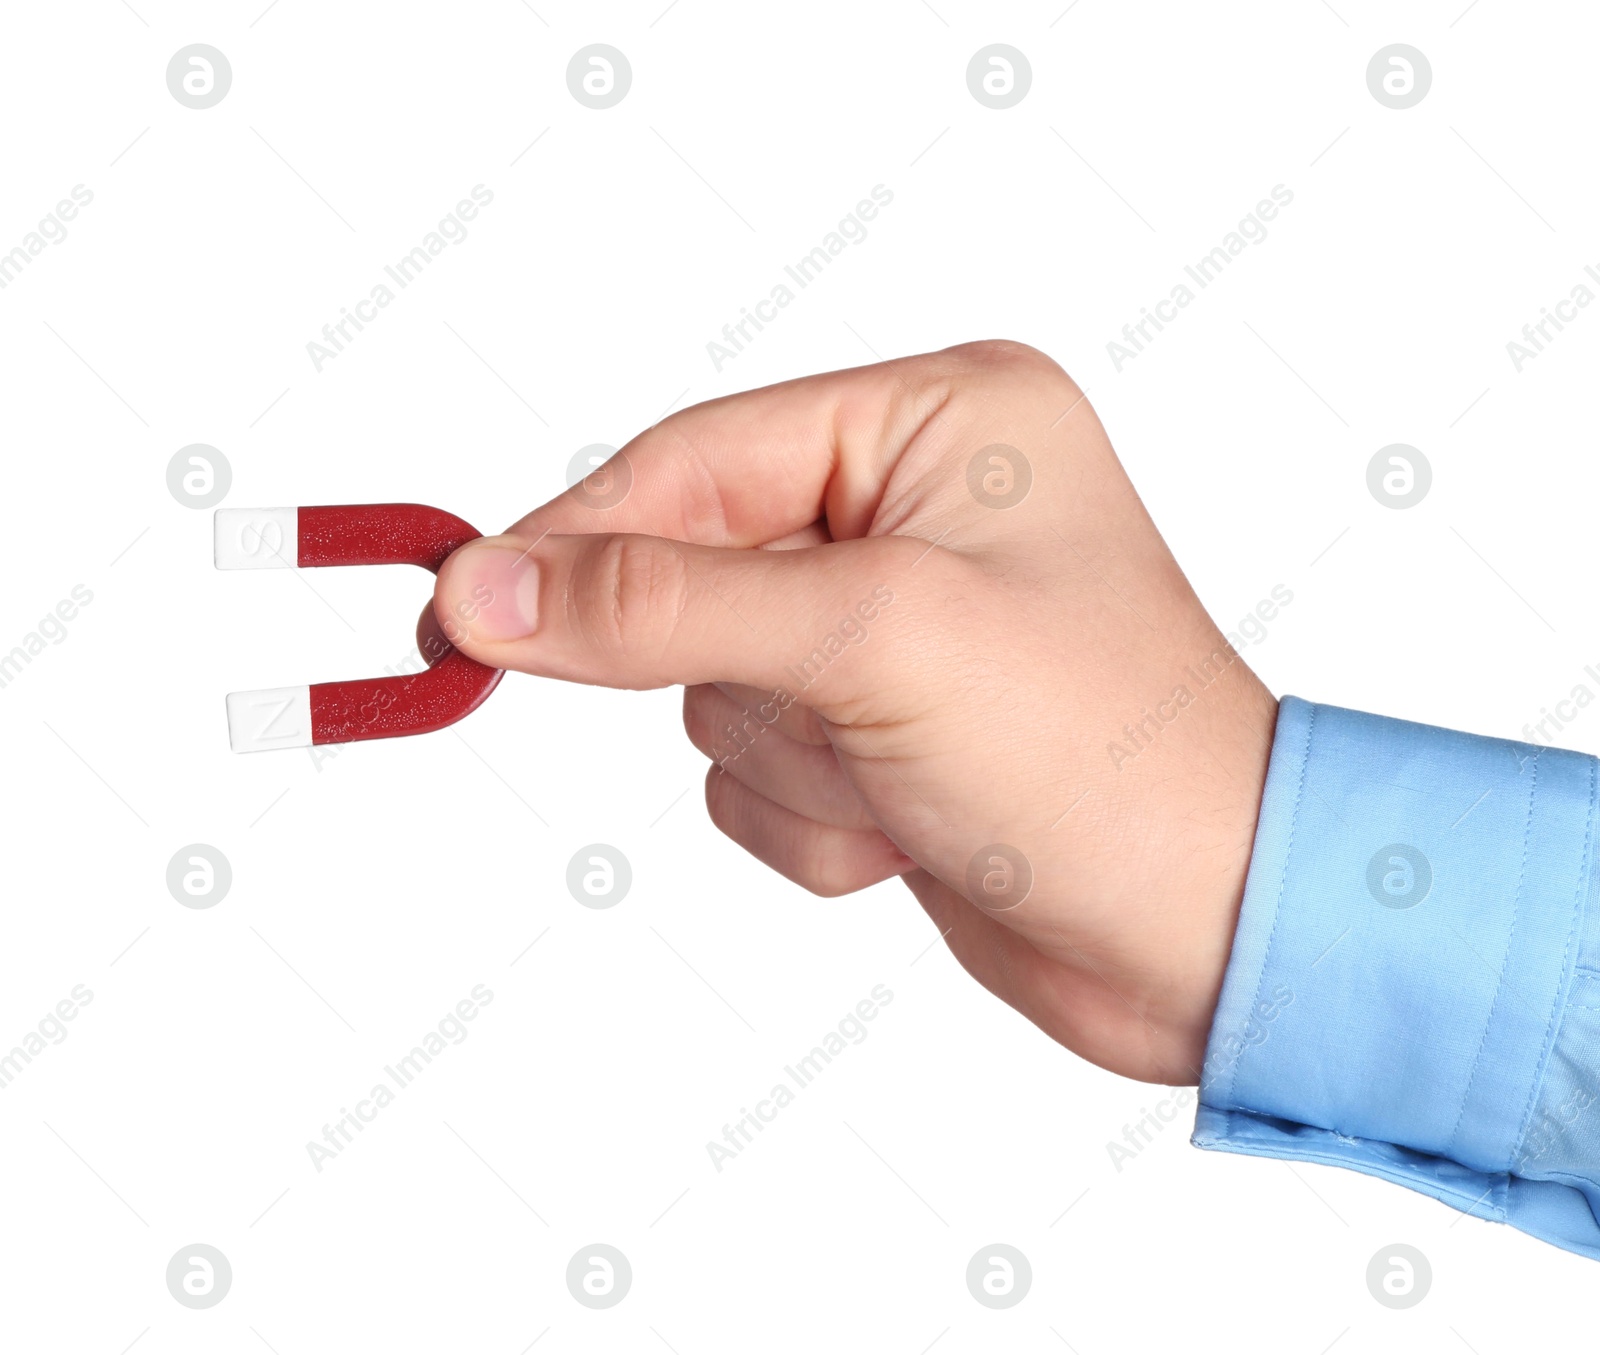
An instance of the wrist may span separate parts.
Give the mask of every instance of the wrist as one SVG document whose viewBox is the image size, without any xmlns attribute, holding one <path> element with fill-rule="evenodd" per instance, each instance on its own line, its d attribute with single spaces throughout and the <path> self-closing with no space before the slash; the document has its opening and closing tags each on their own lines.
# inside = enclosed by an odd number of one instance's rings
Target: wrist
<svg viewBox="0 0 1600 1355">
<path fill-rule="evenodd" d="M 1168 1085 L 1198 1084 L 1237 929 L 1254 845 L 1277 715 L 1277 700 L 1246 670 L 1250 688 L 1232 708 L 1225 727 L 1207 740 L 1208 750 L 1226 777 L 1208 796 L 1202 842 L 1189 842 L 1158 943 L 1159 959 L 1147 991 L 1148 1021 L 1144 1079 Z"/>
</svg>

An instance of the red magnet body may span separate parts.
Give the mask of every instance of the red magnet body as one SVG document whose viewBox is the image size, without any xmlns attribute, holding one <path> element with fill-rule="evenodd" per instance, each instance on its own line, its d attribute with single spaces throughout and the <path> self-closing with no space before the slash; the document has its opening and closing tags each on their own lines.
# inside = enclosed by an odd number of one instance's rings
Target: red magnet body
<svg viewBox="0 0 1600 1355">
<path fill-rule="evenodd" d="M 467 657 L 440 638 L 424 645 L 427 668 L 419 673 L 233 693 L 226 696 L 230 742 L 236 753 L 340 743 L 431 732 L 463 719 L 485 700 L 504 674 Z M 457 547 L 482 535 L 462 519 L 438 509 L 413 503 L 256 509 L 218 509 L 215 515 L 215 562 L 218 569 L 306 568 L 344 565 L 413 564 L 435 573 Z"/>
</svg>

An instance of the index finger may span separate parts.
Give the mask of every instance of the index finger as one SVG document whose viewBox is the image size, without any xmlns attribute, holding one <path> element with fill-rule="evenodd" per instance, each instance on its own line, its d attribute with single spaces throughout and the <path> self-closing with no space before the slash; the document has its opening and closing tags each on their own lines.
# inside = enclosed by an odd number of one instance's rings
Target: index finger
<svg viewBox="0 0 1600 1355">
<path fill-rule="evenodd" d="M 506 534 L 532 541 L 545 534 L 640 533 L 719 547 L 755 547 L 799 531 L 826 516 L 834 540 L 865 535 L 893 463 L 944 402 L 955 364 L 947 352 L 820 374 L 708 401 L 676 413 L 638 435 L 587 478 L 513 524 Z"/>
</svg>

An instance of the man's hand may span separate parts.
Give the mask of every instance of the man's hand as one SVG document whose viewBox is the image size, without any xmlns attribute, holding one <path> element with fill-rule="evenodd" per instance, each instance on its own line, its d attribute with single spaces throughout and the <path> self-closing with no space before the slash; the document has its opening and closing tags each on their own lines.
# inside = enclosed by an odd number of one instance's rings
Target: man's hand
<svg viewBox="0 0 1600 1355">
<path fill-rule="evenodd" d="M 712 762 L 705 795 L 714 824 L 770 867 L 819 894 L 840 895 L 901 874 L 968 972 L 1070 1049 L 1118 1073 L 1171 1085 L 1196 1081 L 1240 906 L 1277 704 L 1212 623 L 1152 524 L 1083 394 L 1053 361 L 1022 345 L 988 342 L 778 385 L 685 409 L 634 439 L 601 471 L 496 536 L 465 545 L 440 570 L 434 606 L 439 628 L 466 653 L 492 666 L 620 688 L 684 685 L 688 737 Z"/>
</svg>

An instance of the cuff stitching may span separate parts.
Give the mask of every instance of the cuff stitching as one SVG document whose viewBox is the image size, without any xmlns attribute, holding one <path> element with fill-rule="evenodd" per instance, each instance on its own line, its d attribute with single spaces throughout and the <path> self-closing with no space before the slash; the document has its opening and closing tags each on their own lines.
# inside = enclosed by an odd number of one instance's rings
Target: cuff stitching
<svg viewBox="0 0 1600 1355">
<path fill-rule="evenodd" d="M 1589 758 L 1589 808 L 1574 900 L 1572 918 L 1563 952 L 1562 970 L 1564 974 L 1582 925 L 1585 899 L 1590 887 L 1592 868 L 1590 851 L 1595 828 L 1597 775 L 1600 762 Z M 1531 1123 L 1537 1099 L 1553 1049 L 1563 1006 L 1562 997 L 1572 992 L 1570 976 L 1565 983 L 1558 985 L 1547 1024 L 1538 1064 L 1512 1151 L 1511 1162 L 1516 1162 Z M 1574 966 L 1573 975 L 1590 971 L 1580 966 Z"/>
<path fill-rule="evenodd" d="M 1532 767 L 1523 845 L 1512 911 L 1500 970 L 1496 985 L 1461 1101 L 1460 1108 L 1444 1151 L 1446 1156 L 1452 1156 L 1481 1065 L 1482 1055 L 1506 986 L 1506 978 L 1515 944 L 1518 924 L 1521 917 L 1528 857 L 1538 789 L 1540 754 L 1537 750 L 1531 760 Z"/>
</svg>

